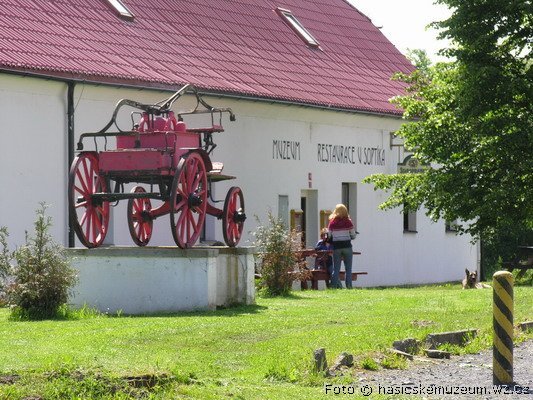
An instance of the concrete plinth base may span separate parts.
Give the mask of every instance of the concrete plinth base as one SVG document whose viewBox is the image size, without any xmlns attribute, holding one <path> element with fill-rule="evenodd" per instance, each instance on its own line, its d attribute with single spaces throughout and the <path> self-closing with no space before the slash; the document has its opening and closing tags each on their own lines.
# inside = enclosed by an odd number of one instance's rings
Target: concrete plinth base
<svg viewBox="0 0 533 400">
<path fill-rule="evenodd" d="M 253 248 L 196 248 L 184 250 L 173 247 L 149 247 L 141 248 L 119 247 L 104 247 L 95 249 L 67 249 L 73 266 L 78 271 L 79 283 L 74 289 L 71 303 L 77 307 L 87 305 L 103 312 L 115 313 L 119 311 L 128 314 L 143 314 L 198 310 L 211 310 L 219 306 L 226 306 L 234 304 L 253 304 L 255 299 Z"/>
</svg>

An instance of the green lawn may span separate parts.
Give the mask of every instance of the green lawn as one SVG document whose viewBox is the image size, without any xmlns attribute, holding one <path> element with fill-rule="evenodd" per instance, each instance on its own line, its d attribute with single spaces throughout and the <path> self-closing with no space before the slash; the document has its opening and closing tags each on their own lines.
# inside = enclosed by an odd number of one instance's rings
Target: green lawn
<svg viewBox="0 0 533 400">
<path fill-rule="evenodd" d="M 352 382 L 351 377 L 325 378 L 311 372 L 313 350 L 323 346 L 327 351 L 329 365 L 343 351 L 353 353 L 358 363 L 365 358 L 378 356 L 396 340 L 411 337 L 422 339 L 429 333 L 471 328 L 480 328 L 480 335 L 465 350 L 470 351 L 491 347 L 492 305 L 492 290 L 461 290 L 458 285 L 431 287 L 298 292 L 287 298 L 258 298 L 256 305 L 207 312 L 143 317 L 109 316 L 104 315 L 78 319 L 31 322 L 10 321 L 8 309 L 0 309 L 0 399 L 15 399 L 27 396 L 46 399 L 105 398 L 129 398 L 146 396 L 150 398 L 247 399 L 303 399 L 329 397 L 323 394 L 323 382 Z M 515 287 L 515 323 L 533 319 L 533 287 Z M 146 382 L 136 385 L 133 377 L 142 377 Z"/>
</svg>

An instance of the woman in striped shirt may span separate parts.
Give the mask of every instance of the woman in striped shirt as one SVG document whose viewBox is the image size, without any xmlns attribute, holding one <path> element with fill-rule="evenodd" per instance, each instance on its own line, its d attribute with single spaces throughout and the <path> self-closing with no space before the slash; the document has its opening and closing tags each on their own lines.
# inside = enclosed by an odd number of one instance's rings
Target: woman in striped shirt
<svg viewBox="0 0 533 400">
<path fill-rule="evenodd" d="M 351 219 L 348 213 L 346 206 L 342 204 L 338 204 L 333 212 L 329 217 L 329 222 L 328 226 L 329 238 L 333 247 L 333 272 L 331 278 L 331 286 L 334 288 L 342 288 L 342 284 L 339 278 L 340 269 L 342 260 L 344 260 L 345 272 L 345 282 L 347 290 L 352 288 L 352 267 L 353 253 L 351 240 L 355 239 L 356 233 Z"/>
</svg>

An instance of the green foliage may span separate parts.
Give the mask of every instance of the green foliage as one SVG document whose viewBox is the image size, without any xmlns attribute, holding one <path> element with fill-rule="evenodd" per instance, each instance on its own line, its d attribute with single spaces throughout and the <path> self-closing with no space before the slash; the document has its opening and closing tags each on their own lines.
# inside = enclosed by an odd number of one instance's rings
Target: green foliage
<svg viewBox="0 0 533 400">
<path fill-rule="evenodd" d="M 164 394 L 175 383 L 179 383 L 179 377 L 162 374 L 156 375 L 152 374 L 118 377 L 101 371 L 85 370 L 66 364 L 45 372 L 32 374 L 32 383 L 28 382 L 25 376 L 14 375 L 12 379 L 17 383 L 17 388 L 7 388 L 7 390 L 0 390 L 0 399 L 12 400 L 17 399 L 113 399 L 119 400 L 136 399 L 160 399 L 169 398 Z M 36 384 L 41 388 L 42 396 L 32 396 L 31 387 Z"/>
<path fill-rule="evenodd" d="M 406 369 L 408 365 L 407 364 L 407 360 L 403 357 L 397 354 L 390 352 L 386 352 L 380 362 L 380 364 L 383 368 L 388 369 Z"/>
<path fill-rule="evenodd" d="M 366 370 L 376 371 L 379 369 L 379 365 L 373 358 L 369 357 L 365 357 L 361 362 L 361 368 L 365 369 Z"/>
<path fill-rule="evenodd" d="M 528 270 L 523 274 L 519 277 L 518 275 L 519 275 L 521 270 L 515 270 L 513 273 L 515 281 L 515 283 L 514 281 L 515 286 L 526 286 L 533 287 L 533 270 Z"/>
<path fill-rule="evenodd" d="M 11 270 L 11 255 L 8 249 L 7 240 L 8 235 L 8 231 L 6 227 L 0 227 L 0 245 L 2 249 L 0 253 L 0 307 L 4 305 L 6 302 L 4 290 L 5 290 L 6 282 L 10 274 Z"/>
<path fill-rule="evenodd" d="M 406 122 L 395 134 L 404 138 L 406 147 L 414 150 L 415 157 L 421 162 L 430 164 L 433 168 L 422 174 L 404 177 L 376 175 L 364 180 L 374 184 L 377 189 L 389 189 L 391 196 L 381 207 L 390 208 L 407 204 L 412 210 L 424 206 L 431 219 L 463 220 L 460 232 L 467 232 L 496 246 L 495 252 L 500 251 L 501 237 L 506 236 L 509 249 L 525 243 L 528 234 L 533 228 L 533 130 L 533 79 L 530 59 L 533 40 L 532 11 L 530 2 L 503 2 L 499 0 L 437 0 L 453 9 L 451 18 L 434 25 L 442 30 L 441 36 L 452 40 L 453 46 L 444 52 L 456 61 L 426 67 L 420 54 L 415 54 L 422 68 L 409 75 L 398 74 L 396 78 L 407 84 L 406 94 L 393 99 L 394 103 L 403 109 Z"/>
<path fill-rule="evenodd" d="M 407 53 L 406 57 L 410 60 L 417 70 L 425 74 L 429 69 L 431 65 L 431 61 L 427 54 L 426 50 L 420 49 L 407 49 Z"/>
<path fill-rule="evenodd" d="M 304 277 L 306 273 L 304 267 L 305 263 L 298 256 L 296 252 L 302 249 L 302 244 L 301 237 L 297 232 L 288 230 L 281 219 L 277 219 L 269 211 L 268 216 L 268 225 L 264 226 L 260 224 L 254 233 L 255 239 L 255 245 L 259 252 L 258 255 L 260 262 L 259 270 L 261 275 L 260 286 L 264 294 L 270 296 L 287 295 L 291 290 L 292 282 L 300 279 Z"/>
<path fill-rule="evenodd" d="M 71 268 L 63 248 L 54 242 L 49 232 L 51 225 L 51 218 L 45 215 L 45 205 L 41 203 L 41 208 L 36 211 L 37 218 L 34 224 L 35 230 L 35 237 L 26 237 L 25 245 L 17 248 L 13 253 L 8 252 L 6 241 L 7 231 L 3 230 L 0 236 L 0 243 L 3 247 L 1 259 L 2 270 L 8 270 L 7 275 L 12 276 L 12 281 L 6 286 L 5 290 L 8 303 L 13 307 L 13 318 L 18 319 L 38 319 L 54 317 L 59 313 L 61 306 L 67 302 L 69 289 L 75 284 L 77 280 L 75 271 Z"/>
</svg>

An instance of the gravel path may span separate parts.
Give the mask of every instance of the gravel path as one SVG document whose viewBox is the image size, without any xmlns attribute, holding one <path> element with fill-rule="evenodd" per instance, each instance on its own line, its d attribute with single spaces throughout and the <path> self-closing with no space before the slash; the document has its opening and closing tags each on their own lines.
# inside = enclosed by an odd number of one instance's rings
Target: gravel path
<svg viewBox="0 0 533 400">
<path fill-rule="evenodd" d="M 448 360 L 438 360 L 422 358 L 415 358 L 407 370 L 382 370 L 375 372 L 367 371 L 360 373 L 358 384 L 360 391 L 364 385 L 371 386 L 374 395 L 382 387 L 382 393 L 392 394 L 391 389 L 397 397 L 402 385 L 418 390 L 435 385 L 447 390 L 444 394 L 432 394 L 427 391 L 419 396 L 419 398 L 433 399 L 524 399 L 533 399 L 533 340 L 528 340 L 515 346 L 513 351 L 514 363 L 513 373 L 515 382 L 523 388 L 526 393 L 516 393 L 494 394 L 492 386 L 492 350 L 488 350 L 478 354 L 461 356 L 453 356 Z M 487 391 L 483 394 L 484 387 Z"/>
</svg>

